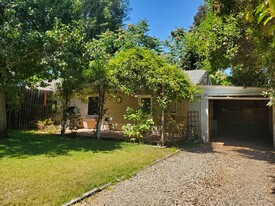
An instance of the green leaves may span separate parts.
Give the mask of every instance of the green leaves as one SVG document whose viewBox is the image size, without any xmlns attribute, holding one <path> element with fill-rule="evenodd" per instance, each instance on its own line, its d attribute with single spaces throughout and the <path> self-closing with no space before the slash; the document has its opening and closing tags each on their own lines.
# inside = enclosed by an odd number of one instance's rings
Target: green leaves
<svg viewBox="0 0 275 206">
<path fill-rule="evenodd" d="M 251 0 L 245 1 L 231 0 L 233 1 L 219 0 L 208 1 L 209 7 L 215 9 L 205 12 L 202 19 L 197 23 L 185 34 L 182 43 L 183 47 L 195 54 L 199 57 L 195 64 L 196 68 L 202 68 L 212 72 L 212 81 L 217 84 L 228 84 L 229 79 L 232 84 L 242 86 L 261 86 L 274 88 L 274 54 L 275 39 L 274 36 L 274 21 L 274 0 L 255 1 Z M 218 70 L 222 71 L 227 68 L 231 68 L 232 76 L 228 79 Z M 181 58 L 188 66 L 189 62 Z M 183 49 L 183 57 L 187 56 Z M 190 45 L 194 46 L 190 50 Z"/>
<path fill-rule="evenodd" d="M 269 0 L 269 7 L 270 11 L 274 18 L 275 16 L 275 0 Z"/>
<path fill-rule="evenodd" d="M 152 51 L 138 47 L 135 48 L 124 50 L 116 54 L 116 56 L 110 60 L 109 65 L 111 69 L 111 75 L 116 78 L 116 83 L 121 90 L 129 94 L 133 94 L 140 91 L 145 90 L 150 90 L 150 82 L 153 77 L 155 71 L 165 63 L 163 59 L 160 58 Z"/>
<path fill-rule="evenodd" d="M 149 30 L 149 26 L 146 20 L 141 20 L 135 25 L 131 24 L 127 25 L 127 29 L 125 30 L 120 30 L 118 31 L 119 41 L 117 41 L 117 45 L 122 49 L 129 49 L 135 47 L 141 47 L 145 48 L 159 52 L 161 51 L 160 42 L 157 38 L 150 36 L 147 34 Z"/>
<path fill-rule="evenodd" d="M 261 3 L 257 8 L 255 11 L 255 14 L 258 15 L 257 23 L 260 24 L 263 20 L 264 19 L 265 19 L 264 24 L 265 25 L 272 19 L 272 15 L 270 19 L 269 17 L 270 13 L 269 13 L 267 5 L 268 5 L 268 1 L 265 2 Z"/>
<path fill-rule="evenodd" d="M 218 69 L 230 67 L 230 60 L 234 58 L 238 49 L 238 45 L 236 43 L 240 35 L 240 29 L 238 28 L 236 19 L 232 16 L 228 16 L 227 18 L 222 18 L 212 12 L 208 12 L 204 21 L 193 31 L 191 31 L 193 39 L 194 44 L 196 45 L 196 49 L 198 53 L 202 60 L 203 65 L 203 69 L 210 71 L 214 71 Z"/>
<path fill-rule="evenodd" d="M 186 76 L 183 71 L 175 66 L 172 66 L 166 63 L 165 60 L 152 51 L 138 47 L 119 52 L 116 56 L 109 61 L 109 66 L 111 69 L 111 75 L 115 77 L 116 83 L 119 88 L 124 92 L 130 94 L 141 93 L 139 92 L 145 91 L 154 94 L 155 96 L 159 96 L 168 98 L 168 100 L 172 100 L 176 98 L 188 98 L 192 99 L 194 94 L 199 91 L 197 89 L 190 81 Z"/>
<path fill-rule="evenodd" d="M 124 119 L 129 120 L 133 123 L 132 124 L 128 124 L 122 127 L 123 131 L 123 132 L 126 136 L 134 138 L 135 139 L 133 140 L 138 139 L 140 142 L 144 136 L 145 133 L 150 131 L 152 126 L 154 123 L 153 119 L 151 115 L 147 115 L 149 114 L 141 108 L 143 107 L 141 105 L 135 110 L 129 107 L 127 107 L 126 112 L 125 116 L 124 114 Z"/>
<path fill-rule="evenodd" d="M 235 57 L 239 47 L 237 42 L 240 37 L 241 30 L 238 26 L 237 18 L 232 15 L 225 17 L 221 17 L 216 13 L 209 9 L 204 15 L 202 20 L 187 32 L 181 29 L 178 29 L 172 32 L 172 39 L 168 42 L 168 46 L 170 49 L 172 58 L 172 62 L 177 64 L 180 67 L 186 70 L 201 69 L 207 70 L 211 72 L 219 69 L 226 68 L 230 67 L 230 61 Z"/>
<path fill-rule="evenodd" d="M 211 81 L 213 85 L 225 85 L 223 86 L 231 85 L 230 80 L 229 82 L 228 78 L 225 73 L 219 70 L 213 74 L 210 75 Z"/>
<path fill-rule="evenodd" d="M 37 0 L 35 1 L 0 1 L 0 32 L 1 36 L 0 43 L 1 47 L 0 56 L 0 66 L 15 75 L 14 81 L 22 83 L 28 78 L 35 74 L 49 78 L 51 73 L 55 75 L 51 78 L 56 78 L 57 71 L 55 68 L 59 67 L 61 71 L 70 64 L 79 63 L 84 52 L 79 52 L 78 47 L 84 41 L 90 41 L 89 38 L 96 37 L 102 32 L 108 29 L 115 30 L 119 28 L 128 14 L 128 0 L 117 0 L 113 1 L 109 0 L 104 1 L 96 0 L 79 1 L 67 0 L 62 1 L 50 0 Z M 5 84 L 9 83 L 11 78 L 5 78 Z M 69 53 L 65 59 L 66 53 Z M 72 54 L 75 53 L 75 58 Z M 54 61 L 56 64 L 52 65 Z"/>
<path fill-rule="evenodd" d="M 272 106 L 275 104 L 275 89 L 274 88 L 270 88 L 265 91 L 263 91 L 263 95 L 266 97 L 269 97 L 270 99 L 270 100 L 267 105 L 271 107 Z"/>
</svg>

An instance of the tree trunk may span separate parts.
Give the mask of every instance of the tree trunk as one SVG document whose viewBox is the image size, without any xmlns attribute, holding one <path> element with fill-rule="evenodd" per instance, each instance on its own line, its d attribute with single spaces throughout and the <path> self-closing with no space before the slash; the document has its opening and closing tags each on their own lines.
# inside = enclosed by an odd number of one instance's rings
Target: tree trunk
<svg viewBox="0 0 275 206">
<path fill-rule="evenodd" d="M 0 138 L 8 137 L 7 136 L 7 126 L 6 109 L 6 103 L 5 94 L 0 92 Z"/>
<path fill-rule="evenodd" d="M 63 102 L 62 109 L 62 115 L 61 130 L 61 135 L 64 135 L 66 130 L 67 116 L 68 103 L 69 102 L 68 97 L 68 96 L 66 95 Z"/>
<path fill-rule="evenodd" d="M 165 134 L 164 129 L 165 117 L 164 110 L 162 107 L 161 112 L 161 124 L 160 133 L 161 137 L 160 142 L 161 146 L 164 146 L 165 136 L 164 138 Z"/>
<path fill-rule="evenodd" d="M 105 91 L 100 91 L 99 93 L 98 108 L 98 118 L 96 128 L 96 138 L 99 139 L 101 138 L 101 133 L 102 119 L 104 115 L 104 111 L 105 97 Z"/>
</svg>

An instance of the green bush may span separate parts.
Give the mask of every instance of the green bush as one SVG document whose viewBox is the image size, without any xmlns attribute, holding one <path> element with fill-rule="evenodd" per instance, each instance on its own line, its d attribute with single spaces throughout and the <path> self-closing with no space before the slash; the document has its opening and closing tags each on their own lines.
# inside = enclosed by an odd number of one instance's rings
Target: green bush
<svg viewBox="0 0 275 206">
<path fill-rule="evenodd" d="M 131 141 L 136 141 L 137 139 L 140 143 L 143 140 L 144 136 L 146 133 L 151 131 L 152 126 L 154 123 L 152 116 L 142 109 L 143 108 L 139 106 L 136 110 L 133 109 L 128 107 L 126 110 L 126 114 L 124 115 L 124 119 L 129 120 L 133 123 L 129 124 L 126 125 L 122 127 L 125 136 L 131 138 Z"/>
<path fill-rule="evenodd" d="M 167 117 L 166 120 L 166 122 L 164 126 L 164 130 L 166 134 L 168 139 L 172 139 L 177 137 L 178 138 L 184 138 L 186 125 L 186 121 L 178 122 L 172 118 Z"/>
<path fill-rule="evenodd" d="M 55 125 L 54 126 L 54 122 L 51 118 L 47 118 L 49 119 L 39 120 L 37 121 L 36 124 L 37 129 L 44 132 L 54 134 L 52 133 L 57 133 L 59 129 L 59 127 Z"/>
<path fill-rule="evenodd" d="M 67 119 L 68 119 L 66 127 L 70 129 L 68 130 L 74 131 L 79 129 L 80 125 L 80 119 L 81 115 L 80 114 L 80 110 L 76 107 L 70 107 L 67 111 Z"/>
</svg>

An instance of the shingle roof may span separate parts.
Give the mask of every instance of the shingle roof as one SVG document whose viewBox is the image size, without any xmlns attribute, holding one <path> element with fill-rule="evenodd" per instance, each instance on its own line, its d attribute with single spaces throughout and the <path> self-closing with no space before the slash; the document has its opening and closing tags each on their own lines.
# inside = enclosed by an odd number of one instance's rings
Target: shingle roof
<svg viewBox="0 0 275 206">
<path fill-rule="evenodd" d="M 185 72 L 189 78 L 195 85 L 202 84 L 204 83 L 202 82 L 204 77 L 206 76 L 204 75 L 208 73 L 207 72 L 206 70 L 187 70 L 189 71 L 185 71 Z"/>
</svg>

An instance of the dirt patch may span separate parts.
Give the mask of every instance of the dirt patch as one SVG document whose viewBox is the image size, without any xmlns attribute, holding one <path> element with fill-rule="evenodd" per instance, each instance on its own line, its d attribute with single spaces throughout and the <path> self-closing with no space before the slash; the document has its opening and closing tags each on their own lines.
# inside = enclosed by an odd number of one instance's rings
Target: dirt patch
<svg viewBox="0 0 275 206">
<path fill-rule="evenodd" d="M 109 130 L 105 131 L 102 131 L 101 136 L 102 139 L 106 139 L 124 141 L 128 141 L 131 139 L 129 138 L 124 136 L 122 131 L 118 131 Z M 160 137 L 161 136 L 149 134 L 151 135 L 146 135 L 143 140 L 144 143 L 155 145 L 159 144 L 160 138 Z M 80 130 L 76 131 L 75 135 L 83 137 L 95 138 L 94 134 L 94 130 L 90 129 L 78 129 Z M 178 144 L 183 141 L 183 139 L 178 137 L 173 137 L 175 138 L 166 138 L 165 146 L 166 145 L 173 145 Z"/>
</svg>

